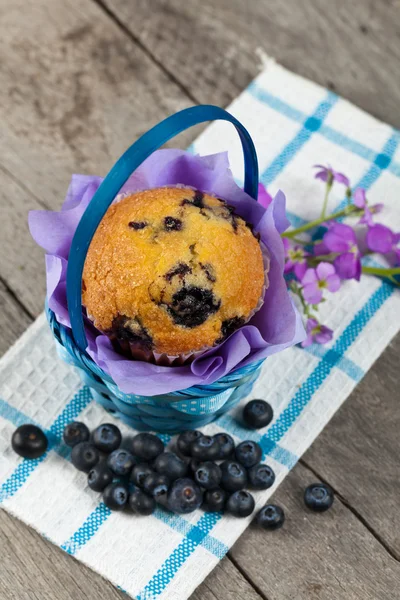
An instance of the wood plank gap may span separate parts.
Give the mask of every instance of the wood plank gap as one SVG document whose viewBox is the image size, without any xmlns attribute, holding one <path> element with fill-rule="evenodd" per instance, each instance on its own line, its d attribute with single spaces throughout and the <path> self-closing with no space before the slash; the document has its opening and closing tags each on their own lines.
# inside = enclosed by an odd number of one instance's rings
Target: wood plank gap
<svg viewBox="0 0 400 600">
<path fill-rule="evenodd" d="M 385 541 L 359 512 L 359 511 L 350 504 L 348 500 L 344 497 L 320 474 L 302 458 L 298 460 L 304 467 L 310 471 L 320 480 L 332 488 L 336 496 L 340 501 L 366 528 L 371 534 L 380 544 L 392 558 L 398 562 L 400 562 L 400 555 L 388 545 Z"/>
<path fill-rule="evenodd" d="M 240 565 L 237 561 L 231 554 L 232 553 L 228 552 L 227 556 L 241 575 L 249 584 L 260 597 L 264 600 L 269 600 L 269 599 L 257 584 L 252 581 L 246 572 Z"/>
<path fill-rule="evenodd" d="M 7 293 L 11 298 L 18 306 L 18 307 L 22 309 L 26 316 L 28 316 L 30 320 L 34 321 L 36 318 L 23 303 L 18 297 L 14 291 L 3 278 L 0 274 L 0 282 L 4 287 Z"/>
<path fill-rule="evenodd" d="M 0 162 L 0 171 L 1 171 L 7 176 L 23 190 L 37 201 L 37 203 L 45 209 L 48 210 L 50 207 L 42 200 L 35 195 L 32 191 L 28 189 L 24 183 L 20 181 L 17 177 L 3 165 Z"/>
<path fill-rule="evenodd" d="M 195 105 L 199 104 L 199 100 L 196 99 L 185 85 L 171 72 L 163 64 L 143 43 L 123 22 L 108 6 L 103 0 L 94 0 L 92 1 L 100 7 L 107 15 L 153 62 Z"/>
</svg>

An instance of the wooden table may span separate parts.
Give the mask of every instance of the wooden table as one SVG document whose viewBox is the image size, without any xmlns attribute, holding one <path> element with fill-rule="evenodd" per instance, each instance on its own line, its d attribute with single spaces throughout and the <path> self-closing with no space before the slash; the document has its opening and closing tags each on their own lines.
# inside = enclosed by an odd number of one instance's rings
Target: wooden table
<svg viewBox="0 0 400 600">
<path fill-rule="evenodd" d="M 379 118 L 400 127 L 400 0 L 201 0 L 0 0 L 0 42 L 1 212 L 0 295 L 1 351 L 5 351 L 42 309 L 45 291 L 43 254 L 30 238 L 27 227 L 27 209 L 59 207 L 72 172 L 104 174 L 124 149 L 141 133 L 170 113 L 195 103 L 206 102 L 227 105 L 258 72 L 261 51 L 273 56 L 285 66 L 332 89 Z M 284 507 L 288 516 L 285 529 L 270 535 L 250 527 L 223 561 L 193 595 L 198 600 L 241 598 L 272 600 L 341 599 L 380 600 L 400 598 L 400 422 L 399 367 L 400 337 L 398 335 L 279 489 L 274 499 Z M 89 600 L 120 599 L 125 595 L 3 511 L 0 515 L 0 600 L 85 598 Z M 336 492 L 334 508 L 323 517 L 304 512 L 300 490 L 317 479 L 329 482 Z M 192 130 L 173 143 L 185 147 L 198 132 Z"/>
</svg>

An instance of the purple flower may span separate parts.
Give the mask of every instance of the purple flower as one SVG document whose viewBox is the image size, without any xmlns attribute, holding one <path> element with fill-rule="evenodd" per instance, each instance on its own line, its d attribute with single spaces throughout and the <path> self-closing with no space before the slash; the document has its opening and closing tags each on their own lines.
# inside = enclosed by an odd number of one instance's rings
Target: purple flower
<svg viewBox="0 0 400 600">
<path fill-rule="evenodd" d="M 271 203 L 273 199 L 262 183 L 258 183 L 258 201 L 264 208 L 268 208 L 268 207 Z"/>
<path fill-rule="evenodd" d="M 317 320 L 313 318 L 309 318 L 306 325 L 306 329 L 307 335 L 306 339 L 301 343 L 302 347 L 306 347 L 311 345 L 313 343 L 325 344 L 332 340 L 333 335 L 333 331 L 329 328 L 324 325 L 319 324 Z"/>
<path fill-rule="evenodd" d="M 357 188 L 353 195 L 353 199 L 354 205 L 361 209 L 364 209 L 364 212 L 358 224 L 366 224 L 369 226 L 373 226 L 373 220 L 372 215 L 381 212 L 384 204 L 380 203 L 370 206 L 368 206 L 365 189 L 361 188 Z"/>
<path fill-rule="evenodd" d="M 325 233 L 323 240 L 325 247 L 331 252 L 340 254 L 334 259 L 334 265 L 337 273 L 341 279 L 354 279 L 359 280 L 361 275 L 361 269 L 360 252 L 357 243 L 355 232 L 350 226 L 341 223 L 337 223 Z"/>
<path fill-rule="evenodd" d="M 343 174 L 336 171 L 331 167 L 329 165 L 326 167 L 322 165 L 314 165 L 314 168 L 320 169 L 315 176 L 316 179 L 320 179 L 325 182 L 331 184 L 335 181 L 343 184 L 347 187 L 351 186 L 348 178 Z"/>
<path fill-rule="evenodd" d="M 395 233 L 389 228 L 381 224 L 377 224 L 369 228 L 366 239 L 369 250 L 383 254 L 389 254 L 395 264 L 400 265 L 400 249 L 399 245 L 400 239 L 400 233 Z"/>
<path fill-rule="evenodd" d="M 307 269 L 307 258 L 309 255 L 301 246 L 297 246 L 291 247 L 289 241 L 283 237 L 284 242 L 285 252 L 285 265 L 284 272 L 286 273 L 293 272 L 298 280 L 302 280 Z"/>
<path fill-rule="evenodd" d="M 315 269 L 311 268 L 307 270 L 302 280 L 304 300 L 312 304 L 318 304 L 322 299 L 324 289 L 327 289 L 332 292 L 336 292 L 340 287 L 340 278 L 336 273 L 333 265 L 322 261 Z"/>
</svg>

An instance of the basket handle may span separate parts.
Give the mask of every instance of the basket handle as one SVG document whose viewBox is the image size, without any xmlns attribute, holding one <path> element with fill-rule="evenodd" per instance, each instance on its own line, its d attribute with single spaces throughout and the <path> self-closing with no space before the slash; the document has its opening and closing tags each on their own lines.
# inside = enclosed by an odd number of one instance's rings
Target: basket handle
<svg viewBox="0 0 400 600">
<path fill-rule="evenodd" d="M 87 344 L 82 313 L 82 279 L 84 263 L 89 246 L 96 230 L 108 208 L 132 173 L 139 167 L 141 163 L 166 142 L 191 126 L 213 120 L 224 120 L 234 124 L 241 140 L 244 158 L 244 191 L 257 201 L 258 187 L 258 167 L 256 151 L 250 135 L 243 125 L 234 117 L 222 108 L 211 105 L 198 105 L 181 111 L 168 117 L 141 136 L 118 160 L 102 182 L 84 213 L 78 225 L 73 238 L 69 254 L 67 272 L 67 302 L 73 337 L 78 347 L 82 352 L 86 351 Z"/>
</svg>

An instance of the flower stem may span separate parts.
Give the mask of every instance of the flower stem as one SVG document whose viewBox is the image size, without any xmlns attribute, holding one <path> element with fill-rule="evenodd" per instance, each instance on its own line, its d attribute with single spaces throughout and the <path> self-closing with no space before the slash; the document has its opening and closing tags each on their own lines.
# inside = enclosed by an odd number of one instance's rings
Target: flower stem
<svg viewBox="0 0 400 600">
<path fill-rule="evenodd" d="M 377 276 L 387 278 L 396 286 L 400 287 L 400 282 L 393 278 L 394 275 L 400 275 L 400 268 L 393 268 L 389 269 L 385 268 L 380 268 L 364 266 L 362 268 L 362 272 L 366 274 L 376 275 Z"/>
<path fill-rule="evenodd" d="M 299 234 L 314 228 L 323 223 L 329 221 L 358 212 L 361 213 L 360 209 L 353 205 L 350 205 L 343 209 L 325 217 L 325 216 L 305 224 L 295 229 L 290 230 L 281 234 L 282 237 L 293 238 L 298 236 Z"/>
<path fill-rule="evenodd" d="M 325 218 L 327 209 L 328 200 L 330 192 L 332 188 L 332 181 L 330 181 L 329 178 L 326 184 L 325 194 L 323 204 L 321 215 L 321 218 Z"/>
</svg>

